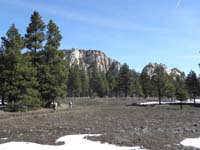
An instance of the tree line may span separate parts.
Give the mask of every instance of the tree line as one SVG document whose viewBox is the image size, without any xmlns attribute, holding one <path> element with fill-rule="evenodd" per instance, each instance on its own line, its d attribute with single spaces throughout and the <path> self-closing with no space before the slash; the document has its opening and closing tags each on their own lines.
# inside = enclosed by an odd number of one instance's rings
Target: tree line
<svg viewBox="0 0 200 150">
<path fill-rule="evenodd" d="M 58 27 L 51 19 L 46 26 L 40 15 L 37 11 L 34 11 L 30 18 L 30 22 L 27 28 L 26 33 L 23 37 L 13 23 L 4 37 L 1 37 L 0 62 L 0 94 L 2 103 L 4 106 L 5 100 L 14 112 L 18 105 L 19 106 L 39 107 L 42 106 L 47 107 L 58 98 L 65 96 L 66 90 L 67 85 L 66 85 L 68 73 L 68 66 L 64 58 L 65 57 L 64 53 L 58 50 L 62 37 Z M 26 50 L 26 53 L 22 53 L 23 50 Z"/>
<path fill-rule="evenodd" d="M 73 97 L 91 96 L 106 97 L 129 97 L 158 98 L 160 104 L 162 99 L 162 98 L 166 98 L 170 100 L 179 100 L 183 101 L 189 98 L 195 101 L 196 97 L 200 96 L 200 78 L 197 77 L 195 72 L 191 71 L 186 77 L 184 73 L 177 74 L 179 73 L 167 73 L 165 67 L 161 64 L 156 64 L 154 71 L 150 74 L 144 70 L 140 73 L 136 72 L 135 70 L 131 70 L 127 64 L 123 64 L 118 73 L 114 73 L 112 69 L 105 73 L 99 71 L 95 65 L 91 68 L 93 69 L 88 72 L 75 65 L 70 68 L 68 81 L 69 85 L 68 84 L 69 89 L 68 96 Z"/>
<path fill-rule="evenodd" d="M 59 50 L 59 48 L 62 37 L 58 26 L 51 19 L 46 26 L 37 10 L 31 16 L 29 25 L 24 36 L 21 35 L 13 23 L 8 30 L 5 36 L 1 37 L 0 60 L 0 96 L 2 104 L 8 103 L 9 108 L 13 111 L 17 111 L 18 107 L 22 106 L 33 107 L 49 107 L 51 103 L 67 96 L 70 97 L 142 97 L 158 97 L 160 103 L 163 96 L 173 99 L 185 100 L 188 96 L 194 99 L 199 95 L 199 80 L 193 70 L 185 78 L 185 75 L 167 74 L 167 73 L 162 65 L 157 65 L 152 75 L 150 75 L 144 71 L 140 73 L 130 69 L 127 64 L 122 65 L 119 71 L 115 72 L 111 69 L 106 72 L 100 72 L 100 71 L 94 62 L 88 71 L 75 64 L 69 66 L 65 58 L 64 52 Z"/>
</svg>

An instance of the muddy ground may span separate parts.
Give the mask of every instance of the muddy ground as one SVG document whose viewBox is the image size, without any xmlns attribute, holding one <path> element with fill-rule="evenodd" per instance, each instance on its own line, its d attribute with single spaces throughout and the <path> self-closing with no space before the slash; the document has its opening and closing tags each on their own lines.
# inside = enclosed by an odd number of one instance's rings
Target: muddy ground
<svg viewBox="0 0 200 150">
<path fill-rule="evenodd" d="M 103 134 L 99 137 L 90 137 L 91 140 L 99 140 L 103 142 L 107 142 L 119 145 L 132 146 L 143 146 L 148 149 L 153 150 L 193 150 L 194 148 L 181 146 L 180 143 L 184 138 L 195 138 L 200 137 L 200 107 L 188 106 L 184 106 L 182 111 L 179 106 L 170 105 L 152 106 L 143 107 L 135 106 L 131 106 L 131 104 L 139 100 L 127 99 L 73 99 L 74 108 L 69 111 L 67 104 L 70 99 L 66 99 L 60 108 L 55 112 L 50 109 L 43 109 L 35 111 L 23 113 L 16 113 L 0 112 L 0 143 L 5 143 L 11 141 L 23 141 L 54 145 L 56 140 L 57 139 L 62 136 L 74 134 Z"/>
</svg>

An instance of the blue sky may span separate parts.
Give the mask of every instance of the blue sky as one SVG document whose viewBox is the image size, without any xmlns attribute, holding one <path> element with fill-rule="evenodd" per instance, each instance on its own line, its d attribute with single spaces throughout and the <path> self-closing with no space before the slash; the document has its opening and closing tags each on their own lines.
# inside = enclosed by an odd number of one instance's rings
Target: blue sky
<svg viewBox="0 0 200 150">
<path fill-rule="evenodd" d="M 104 51 L 108 56 L 117 60 L 123 63 L 127 63 L 130 67 L 140 72 L 144 66 L 150 62 L 164 63 L 171 68 L 176 67 L 184 71 L 187 74 L 192 68 L 198 75 L 200 72 L 200 68 L 197 66 L 200 61 L 200 0 L 55 0 L 0 0 L 1 9 L 0 10 L 0 36 L 4 36 L 10 25 L 14 22 L 21 34 L 25 34 L 26 29 L 30 21 L 30 17 L 34 10 L 38 10 L 46 24 L 51 19 L 53 19 L 59 27 L 63 36 L 61 49 L 70 48 L 95 49 Z"/>
</svg>

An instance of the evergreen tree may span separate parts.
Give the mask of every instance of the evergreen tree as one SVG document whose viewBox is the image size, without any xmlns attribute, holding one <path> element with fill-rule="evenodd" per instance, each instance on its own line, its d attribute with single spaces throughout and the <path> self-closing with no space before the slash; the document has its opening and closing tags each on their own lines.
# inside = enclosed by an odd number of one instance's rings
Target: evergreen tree
<svg viewBox="0 0 200 150">
<path fill-rule="evenodd" d="M 161 98 L 164 96 L 165 92 L 167 77 L 167 73 L 165 71 L 164 67 L 162 65 L 158 65 L 158 67 L 157 65 L 154 71 L 154 73 L 152 77 L 152 82 L 155 88 L 155 90 L 157 94 L 159 100 L 159 104 L 161 104 Z"/>
<path fill-rule="evenodd" d="M 38 63 L 42 63 L 38 61 L 40 61 L 40 57 L 38 56 L 38 52 L 43 49 L 43 43 L 45 40 L 45 35 L 44 31 L 45 29 L 45 25 L 40 14 L 36 11 L 35 10 L 31 16 L 31 20 L 29 26 L 27 28 L 27 33 L 25 34 L 26 48 L 28 48 L 30 50 L 31 56 L 31 60 L 34 67 L 37 67 Z"/>
<path fill-rule="evenodd" d="M 81 92 L 82 85 L 81 84 L 81 77 L 80 70 L 78 65 L 74 65 L 70 67 L 69 72 L 68 87 L 68 95 L 71 97 L 76 97 L 80 96 Z"/>
<path fill-rule="evenodd" d="M 81 85 L 81 96 L 83 97 L 87 97 L 89 93 L 89 77 L 87 71 L 85 69 L 81 69 L 80 71 Z"/>
<path fill-rule="evenodd" d="M 129 91 L 131 96 L 134 97 L 139 97 L 144 96 L 142 89 L 142 88 L 139 78 L 140 77 L 139 73 L 138 73 L 133 70 L 131 72 L 131 81 L 130 85 L 131 83 Z"/>
<path fill-rule="evenodd" d="M 195 100 L 198 93 L 199 85 L 199 83 L 195 72 L 193 71 L 192 71 L 187 75 L 186 79 L 186 83 L 187 89 L 191 100 L 193 97 L 194 101 L 194 105 L 196 103 Z"/>
<path fill-rule="evenodd" d="M 6 104 L 5 103 L 5 95 L 3 91 L 3 85 L 4 79 L 2 75 L 3 72 L 5 67 L 4 64 L 5 60 L 4 55 L 4 49 L 2 44 L 0 47 L 0 97 L 2 105 Z"/>
<path fill-rule="evenodd" d="M 90 85 L 90 96 L 95 95 L 100 96 L 98 97 L 103 97 L 107 95 L 108 91 L 108 84 L 106 78 L 104 74 L 99 72 L 97 68 L 96 64 L 93 64 L 92 69 L 90 73 L 90 77 L 89 75 L 90 79 L 89 83 Z"/>
<path fill-rule="evenodd" d="M 19 79 L 20 76 L 19 71 L 19 67 L 21 63 L 22 56 L 21 54 L 21 50 L 24 46 L 23 39 L 20 34 L 19 34 L 17 29 L 16 29 L 14 23 L 9 29 L 7 33 L 6 32 L 6 37 L 2 37 L 1 40 L 2 38 L 3 49 L 4 49 L 2 57 L 3 58 L 2 65 L 1 80 L 2 85 L 1 89 L 4 97 L 9 103 L 19 101 L 20 90 L 16 87 L 18 87 L 17 83 Z"/>
<path fill-rule="evenodd" d="M 40 55 L 41 63 L 38 67 L 38 76 L 40 84 L 40 90 L 43 101 L 45 106 L 48 106 L 57 99 L 64 96 L 66 92 L 66 87 L 68 71 L 66 61 L 64 58 L 65 56 L 63 52 L 58 50 L 58 48 L 60 44 L 61 37 L 60 32 L 58 28 L 55 23 L 51 20 L 49 21 L 47 28 L 47 41 L 44 50 L 39 53 Z"/>
<path fill-rule="evenodd" d="M 186 99 L 187 97 L 187 93 L 185 81 L 185 75 L 183 74 L 180 75 L 182 76 L 176 76 L 174 79 L 175 83 L 174 81 L 175 85 L 175 89 L 176 89 L 175 95 L 178 100 L 179 100 L 179 94 L 183 93 L 181 94 L 185 95 Z"/>
<path fill-rule="evenodd" d="M 61 39 L 62 39 L 62 37 L 60 33 L 59 28 L 52 20 L 50 20 L 47 26 L 47 41 L 46 46 L 51 46 L 57 49 L 59 48 Z"/>
<path fill-rule="evenodd" d="M 142 72 L 140 76 L 140 82 L 142 87 L 143 95 L 144 93 L 144 98 L 147 98 L 148 96 L 152 96 L 152 88 L 151 79 L 149 75 L 148 76 L 147 72 Z"/>
<path fill-rule="evenodd" d="M 45 38 L 44 29 L 45 31 L 45 25 L 40 15 L 37 11 L 34 11 L 31 17 L 31 21 L 27 29 L 27 34 L 25 35 L 26 39 L 26 47 L 30 50 L 32 51 L 30 52 L 36 53 L 37 51 L 42 49 L 43 47 L 42 43 L 44 42 Z"/>
<path fill-rule="evenodd" d="M 108 95 L 109 89 L 109 85 L 107 80 L 106 75 L 103 71 L 102 73 L 101 71 L 99 81 L 100 87 L 101 87 L 103 92 L 101 93 L 103 93 L 101 97 L 104 97 Z"/>
<path fill-rule="evenodd" d="M 106 75 L 107 80 L 108 84 L 108 90 L 109 88 L 108 94 L 110 97 L 117 96 L 117 80 L 118 82 L 117 76 L 119 76 L 113 73 L 113 72 L 109 70 Z"/>
<path fill-rule="evenodd" d="M 179 99 L 180 103 L 180 109 L 182 109 L 182 101 L 188 100 L 187 99 L 187 95 L 186 90 L 185 90 L 181 88 L 179 88 L 178 90 L 177 88 L 176 97 L 178 101 Z"/>
<path fill-rule="evenodd" d="M 3 45 L 2 50 L 5 49 L 3 50 L 12 51 L 14 49 L 15 49 L 15 53 L 17 54 L 21 54 L 21 51 L 24 47 L 24 41 L 23 37 L 19 34 L 18 30 L 15 26 L 13 23 L 7 32 L 6 35 L 6 37 L 2 37 L 1 40 L 2 38 L 2 43 Z"/>
<path fill-rule="evenodd" d="M 21 92 L 22 96 L 21 95 L 22 99 L 20 102 L 20 104 L 32 107 L 40 107 L 41 105 L 40 94 L 38 89 L 39 85 L 38 79 L 36 78 L 37 72 L 36 68 L 33 67 L 32 64 L 30 55 L 24 54 L 23 57 L 22 63 L 19 68 L 20 72 L 21 78 L 19 81 L 20 86 L 19 88 Z"/>
<path fill-rule="evenodd" d="M 167 96 L 169 98 L 173 99 L 176 93 L 175 80 L 171 77 L 173 76 L 167 75 L 166 75 L 165 90 L 165 96 Z"/>
<path fill-rule="evenodd" d="M 38 99 L 38 92 L 34 86 L 38 85 L 37 84 L 36 80 L 34 78 L 34 69 L 30 66 L 28 62 L 23 56 L 21 52 L 24 47 L 24 39 L 23 39 L 13 24 L 8 31 L 6 35 L 6 37 L 2 37 L 3 49 L 4 47 L 3 56 L 3 64 L 4 62 L 3 69 L 1 74 L 2 88 L 1 88 L 4 98 L 9 102 L 7 103 L 18 104 L 30 104 L 36 105 L 38 106 L 40 102 Z"/>
<path fill-rule="evenodd" d="M 124 96 L 126 97 L 128 96 L 128 92 L 130 88 L 131 79 L 131 75 L 129 67 L 127 64 L 125 64 L 120 68 L 119 75 L 119 79 L 118 84 L 119 90 L 123 92 Z"/>
</svg>

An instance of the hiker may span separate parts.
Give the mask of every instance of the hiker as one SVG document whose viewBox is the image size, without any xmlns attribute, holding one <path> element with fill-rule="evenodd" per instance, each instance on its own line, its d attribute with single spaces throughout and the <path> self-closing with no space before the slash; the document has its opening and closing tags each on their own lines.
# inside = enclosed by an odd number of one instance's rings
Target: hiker
<svg viewBox="0 0 200 150">
<path fill-rule="evenodd" d="M 72 109 L 72 106 L 73 104 L 71 100 L 69 103 L 69 109 Z"/>
<path fill-rule="evenodd" d="M 57 103 L 56 102 L 52 102 L 52 107 L 54 111 L 55 111 L 57 107 Z"/>
</svg>

